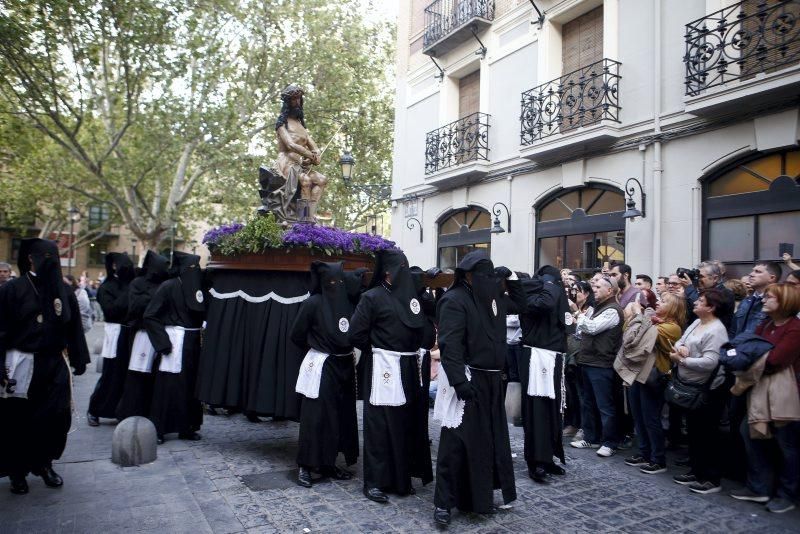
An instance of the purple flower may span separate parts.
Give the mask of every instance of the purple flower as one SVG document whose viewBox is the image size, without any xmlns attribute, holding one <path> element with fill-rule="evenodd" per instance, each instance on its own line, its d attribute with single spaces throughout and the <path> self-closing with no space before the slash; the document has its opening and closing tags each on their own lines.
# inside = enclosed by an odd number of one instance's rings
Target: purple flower
<svg viewBox="0 0 800 534">
<path fill-rule="evenodd" d="M 221 238 L 235 234 L 245 227 L 242 223 L 234 222 L 226 225 L 222 225 L 211 229 L 206 232 L 202 240 L 202 244 L 216 244 Z"/>
<path fill-rule="evenodd" d="M 305 224 L 296 224 L 284 235 L 283 242 L 288 246 L 300 246 L 323 249 L 340 252 L 351 252 L 374 253 L 380 250 L 395 248 L 395 243 L 376 235 L 349 232 L 336 228 Z"/>
</svg>

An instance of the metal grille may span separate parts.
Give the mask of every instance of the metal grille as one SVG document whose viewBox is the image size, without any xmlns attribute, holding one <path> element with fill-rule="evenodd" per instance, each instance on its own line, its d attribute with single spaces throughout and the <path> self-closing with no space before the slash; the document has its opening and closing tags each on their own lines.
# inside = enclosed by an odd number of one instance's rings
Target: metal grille
<svg viewBox="0 0 800 534">
<path fill-rule="evenodd" d="M 489 114 L 477 112 L 464 117 L 440 128 L 427 133 L 426 138 L 426 153 L 425 174 L 428 175 L 452 166 L 476 160 L 488 160 L 489 149 L 488 144 Z"/>
<path fill-rule="evenodd" d="M 618 83 L 621 78 L 619 74 L 620 62 L 605 58 L 600 61 L 567 74 L 522 93 L 521 110 L 521 145 L 528 145 L 554 134 L 563 133 L 572 129 L 593 124 L 603 120 L 619 121 Z"/>
<path fill-rule="evenodd" d="M 706 89 L 724 84 L 730 81 L 749 77 L 797 62 L 800 58 L 800 0 L 788 0 L 769 2 L 762 0 L 745 0 L 690 23 L 686 25 L 686 52 L 684 58 L 686 69 L 686 95 L 695 96 Z"/>
<path fill-rule="evenodd" d="M 473 19 L 479 17 L 488 20 L 494 20 L 495 7 L 494 0 L 436 0 L 425 8 L 425 29 L 423 46 L 427 47 L 437 42 Z"/>
</svg>

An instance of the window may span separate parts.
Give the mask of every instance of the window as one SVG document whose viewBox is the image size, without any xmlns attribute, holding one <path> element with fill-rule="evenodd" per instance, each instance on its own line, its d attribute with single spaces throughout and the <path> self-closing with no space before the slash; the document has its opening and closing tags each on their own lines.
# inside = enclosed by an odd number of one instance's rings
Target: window
<svg viewBox="0 0 800 534">
<path fill-rule="evenodd" d="M 800 149 L 764 155 L 760 154 L 724 168 L 703 183 L 703 258 L 721 260 L 727 265 L 729 278 L 740 277 L 750 272 L 753 263 L 758 260 L 779 261 L 779 243 L 800 244 Z"/>
<path fill-rule="evenodd" d="M 110 218 L 110 207 L 104 204 L 102 205 L 93 205 L 89 207 L 88 218 L 88 223 L 90 228 L 96 228 L 101 226 L 108 222 Z"/>
<path fill-rule="evenodd" d="M 599 62 L 603 61 L 603 5 L 592 10 L 564 24 L 562 28 L 562 75 L 572 74 L 563 79 L 561 88 L 562 94 L 562 109 L 567 110 L 574 108 L 577 102 L 581 102 L 585 98 L 590 101 L 589 94 L 594 91 L 602 92 L 603 76 L 587 76 L 581 69 Z M 597 118 L 585 116 L 580 120 L 574 121 L 565 120 L 560 126 L 560 131 L 563 133 L 581 126 L 587 126 L 599 121 L 601 114 L 597 114 Z"/>
<path fill-rule="evenodd" d="M 105 264 L 105 257 L 110 245 L 109 239 L 102 239 L 91 243 L 88 248 L 88 265 L 91 267 L 103 267 Z"/>
<path fill-rule="evenodd" d="M 490 254 L 490 236 L 491 220 L 489 212 L 481 208 L 475 207 L 470 207 L 450 212 L 439 220 L 438 247 L 438 266 L 442 269 L 454 269 L 465 255 L 474 250 L 483 249 Z"/>
<path fill-rule="evenodd" d="M 602 186 L 589 186 L 580 188 L 560 191 L 548 197 L 536 206 L 536 238 L 538 242 L 536 260 L 536 269 L 543 265 L 551 265 L 559 268 L 568 268 L 579 273 L 587 274 L 607 262 L 625 262 L 625 222 L 622 217 L 625 207 L 624 196 L 617 190 Z"/>
</svg>

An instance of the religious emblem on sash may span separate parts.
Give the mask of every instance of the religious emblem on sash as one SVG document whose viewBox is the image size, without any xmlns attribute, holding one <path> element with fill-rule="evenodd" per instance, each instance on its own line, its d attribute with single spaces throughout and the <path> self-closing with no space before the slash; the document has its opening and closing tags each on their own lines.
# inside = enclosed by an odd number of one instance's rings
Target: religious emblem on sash
<svg viewBox="0 0 800 534">
<path fill-rule="evenodd" d="M 412 298 L 410 302 L 410 308 L 412 312 L 416 315 L 420 313 L 421 307 L 419 302 L 416 298 Z"/>
<path fill-rule="evenodd" d="M 573 324 L 574 320 L 574 316 L 569 312 L 565 312 L 565 325 L 569 326 Z"/>
<path fill-rule="evenodd" d="M 391 377 L 391 373 L 387 371 L 385 371 L 383 375 L 384 383 L 388 385 Z"/>
<path fill-rule="evenodd" d="M 498 310 L 496 300 L 493 299 L 491 305 L 494 316 L 497 316 L 498 314 Z"/>
<path fill-rule="evenodd" d="M 349 322 L 347 318 L 342 317 L 339 321 L 338 325 L 340 332 L 345 333 L 349 331 Z"/>
<path fill-rule="evenodd" d="M 54 308 L 56 316 L 59 317 L 61 316 L 63 307 L 61 299 L 57 298 L 54 301 Z"/>
<path fill-rule="evenodd" d="M 42 314 L 38 314 L 36 318 L 36 320 L 39 324 L 43 323 L 43 316 Z"/>
<path fill-rule="evenodd" d="M 198 303 L 202 303 L 204 299 L 203 294 L 201 290 L 198 290 L 196 293 L 196 299 Z"/>
</svg>

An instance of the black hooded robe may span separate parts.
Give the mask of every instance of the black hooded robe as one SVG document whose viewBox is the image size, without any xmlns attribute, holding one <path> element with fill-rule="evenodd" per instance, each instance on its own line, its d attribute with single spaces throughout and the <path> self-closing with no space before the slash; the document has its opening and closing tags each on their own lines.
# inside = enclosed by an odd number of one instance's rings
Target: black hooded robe
<svg viewBox="0 0 800 534">
<path fill-rule="evenodd" d="M 498 307 L 493 318 L 478 306 L 471 289 L 458 278 L 437 304 L 438 342 L 441 354 L 441 364 L 452 386 L 467 382 L 465 366 L 469 366 L 475 398 L 466 402 L 461 424 L 456 428 L 442 427 L 438 452 L 434 501 L 436 507 L 486 514 L 494 512 L 493 490 L 500 489 L 505 503 L 513 502 L 517 498 L 505 408 L 502 375 L 507 349 L 505 333 L 505 312 Z M 500 301 L 500 292 L 497 291 L 496 303 Z"/>
<path fill-rule="evenodd" d="M 45 301 L 40 281 L 36 276 L 27 274 L 28 268 L 20 263 L 21 276 L 6 283 L 0 289 L 0 356 L 4 365 L 6 351 L 12 349 L 34 354 L 34 370 L 27 398 L 0 398 L 0 433 L 5 434 L 0 441 L 0 474 L 23 477 L 29 472 L 47 466 L 62 455 L 71 423 L 71 380 L 69 366 L 75 367 L 75 374 L 82 374 L 91 360 L 82 327 L 79 307 L 73 292 L 64 284 L 63 294 L 69 311 L 67 323 L 47 314 L 46 307 L 54 305 Z M 57 248 L 53 243 L 54 255 L 58 259 Z M 68 363 L 65 359 L 63 350 L 67 349 Z"/>
<path fill-rule="evenodd" d="M 201 427 L 203 419 L 202 405 L 195 395 L 202 335 L 200 330 L 204 320 L 205 313 L 196 308 L 203 308 L 193 304 L 191 308 L 186 302 L 198 291 L 200 296 L 199 304 L 205 300 L 200 283 L 192 284 L 190 289 L 184 288 L 183 273 L 178 277 L 165 281 L 158 288 L 147 307 L 143 317 L 144 326 L 157 355 L 153 364 L 155 375 L 150 417 L 156 428 L 158 435 L 177 432 L 183 436 L 196 431 Z M 185 333 L 182 354 L 173 356 L 181 356 L 181 373 L 171 373 L 158 370 L 163 353 L 172 353 L 172 345 L 166 330 L 167 326 L 177 326 L 189 329 Z"/>
<path fill-rule="evenodd" d="M 524 455 L 530 474 L 538 465 L 553 464 L 554 457 L 565 463 L 563 444 L 563 416 L 561 412 L 562 398 L 561 383 L 566 345 L 566 329 L 564 316 L 569 310 L 565 291 L 559 282 L 560 274 L 556 270 L 556 282 L 543 282 L 539 277 L 517 282 L 509 281 L 509 294 L 519 309 L 522 329 L 522 342 L 524 346 L 518 363 L 522 392 L 522 415 L 525 440 Z M 554 381 L 555 399 L 527 394 L 529 384 L 531 351 L 529 346 L 557 352 L 554 369 Z"/>
<path fill-rule="evenodd" d="M 129 298 L 129 288 L 133 272 L 133 265 L 126 253 L 109 253 L 106 258 L 107 277 L 98 289 L 97 301 L 103 312 L 105 322 L 121 324 L 115 358 L 104 358 L 101 375 L 90 398 L 88 412 L 91 416 L 115 419 L 117 407 L 122 396 L 130 358 L 130 351 L 133 340 L 133 333 L 126 323 Z M 121 276 L 115 274 L 112 264 L 118 261 L 124 263 L 126 271 L 130 268 L 130 274 Z"/>
<path fill-rule="evenodd" d="M 131 332 L 131 345 L 135 336 L 139 331 L 144 329 L 143 316 L 148 305 L 162 281 L 166 279 L 168 262 L 166 258 L 151 251 L 148 251 L 143 264 L 143 273 L 132 281 L 129 287 L 129 295 L 128 312 L 126 320 Z M 148 373 L 128 369 L 126 376 L 122 395 L 116 409 L 116 418 L 121 421 L 128 417 L 135 416 L 149 417 L 155 376 L 155 369 Z"/>
<path fill-rule="evenodd" d="M 399 352 L 416 352 L 421 348 L 429 349 L 434 344 L 434 332 L 426 320 L 421 328 L 410 328 L 399 319 L 395 311 L 394 298 L 385 286 L 378 285 L 363 293 L 350 324 L 350 339 L 353 345 L 361 349 L 364 372 L 359 379 L 364 400 L 363 409 L 364 439 L 364 486 L 400 495 L 410 494 L 412 490 L 411 477 L 420 478 L 423 484 L 431 482 L 433 478 L 429 443 L 420 430 L 420 425 L 427 425 L 427 399 L 424 420 L 419 415 L 423 412 L 416 406 L 423 399 L 418 393 L 420 387 L 421 367 L 416 356 L 405 356 L 400 358 L 401 383 L 406 399 L 406 404 L 399 406 L 375 406 L 370 403 L 372 376 L 372 361 L 371 346 Z"/>
<path fill-rule="evenodd" d="M 328 355 L 323 366 L 318 398 L 310 398 L 302 396 L 297 464 L 302 467 L 315 470 L 334 467 L 338 454 L 342 453 L 348 466 L 355 464 L 359 453 L 355 373 L 353 349 L 347 339 L 348 324 L 354 308 L 348 299 L 346 289 L 342 286 L 340 294 L 331 297 L 340 300 L 331 307 L 315 282 L 312 275 L 312 295 L 302 304 L 293 324 L 291 335 L 292 341 L 305 349 L 312 348 Z M 338 313 L 327 314 L 323 306 L 338 309 Z M 339 323 L 342 318 L 347 320 L 340 330 Z"/>
</svg>

